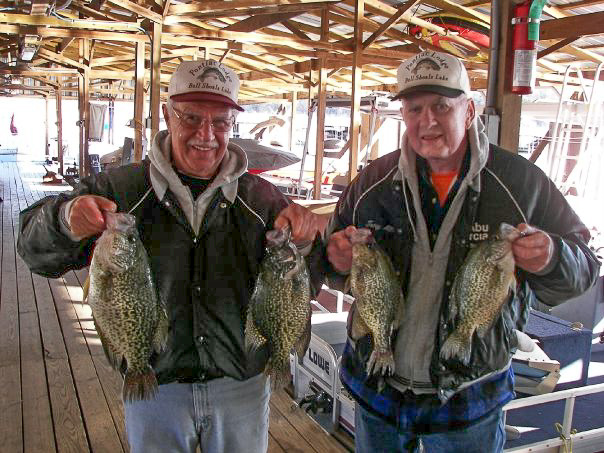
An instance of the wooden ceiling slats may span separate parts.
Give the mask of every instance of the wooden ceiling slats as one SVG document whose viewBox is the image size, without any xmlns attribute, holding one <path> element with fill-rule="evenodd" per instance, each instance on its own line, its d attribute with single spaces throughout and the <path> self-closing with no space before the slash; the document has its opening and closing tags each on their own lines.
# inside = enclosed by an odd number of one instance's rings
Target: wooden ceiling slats
<svg viewBox="0 0 604 453">
<path fill-rule="evenodd" d="M 74 0 L 58 13 L 62 18 L 47 14 L 50 0 L 32 0 L 25 2 L 0 2 L 0 7 L 12 9 L 0 12 L 0 57 L 15 59 L 18 53 L 18 37 L 25 32 L 38 35 L 42 40 L 39 52 L 29 64 L 32 77 L 41 82 L 51 73 L 42 73 L 50 66 L 59 64 L 70 75 L 78 71 L 89 71 L 92 95 L 102 96 L 119 92 L 121 84 L 108 84 L 108 80 L 132 80 L 136 42 L 145 48 L 146 84 L 149 80 L 151 42 L 142 29 L 152 30 L 154 24 L 161 29 L 161 56 L 156 58 L 161 66 L 161 82 L 164 87 L 179 61 L 203 58 L 215 58 L 233 67 L 242 79 L 241 96 L 247 102 L 256 95 L 266 99 L 282 99 L 299 90 L 300 98 L 308 97 L 309 69 L 317 69 L 319 59 L 324 56 L 325 90 L 350 96 L 354 46 L 355 4 L 363 3 L 364 14 L 355 20 L 363 26 L 362 47 L 357 63 L 363 66 L 361 89 L 395 90 L 395 71 L 400 61 L 423 49 L 442 50 L 434 45 L 406 33 L 409 25 L 419 25 L 429 32 L 449 37 L 453 42 L 476 51 L 485 49 L 447 31 L 440 24 L 426 21 L 421 15 L 430 12 L 459 15 L 488 24 L 490 2 L 459 0 L 411 0 L 395 2 L 388 0 L 279 0 L 194 1 L 183 3 L 168 0 Z M 558 79 L 551 75 L 564 70 L 566 62 L 575 61 L 590 67 L 604 60 L 604 5 L 604 0 L 579 0 L 557 5 L 555 1 L 544 9 L 538 57 L 538 79 L 544 83 L 555 83 Z M 465 61 L 474 88 L 484 86 L 487 67 L 485 63 Z M 88 57 L 79 55 L 79 47 L 72 44 L 83 39 L 90 43 Z M 577 15 L 578 8 L 594 10 L 590 13 Z M 132 99 L 130 87 L 124 96 Z"/>
</svg>

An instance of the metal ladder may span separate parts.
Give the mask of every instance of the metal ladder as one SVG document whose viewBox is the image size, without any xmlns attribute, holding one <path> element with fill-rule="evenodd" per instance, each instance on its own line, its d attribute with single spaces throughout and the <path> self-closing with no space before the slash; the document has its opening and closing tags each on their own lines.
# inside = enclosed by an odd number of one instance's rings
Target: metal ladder
<svg viewBox="0 0 604 453">
<path fill-rule="evenodd" d="M 602 162 L 601 149 L 603 145 L 604 135 L 604 93 L 603 82 L 599 80 L 604 63 L 600 63 L 595 71 L 593 80 L 584 78 L 581 68 L 573 63 L 566 68 L 551 144 L 548 154 L 547 172 L 550 177 L 565 195 L 574 187 L 577 196 L 584 196 L 588 193 L 594 194 L 599 193 L 601 186 L 598 175 Z M 576 154 L 570 154 L 571 148 L 573 144 L 579 144 L 578 148 Z M 569 162 L 576 162 L 569 171 Z M 576 73 L 575 77 L 571 77 L 571 73 Z"/>
</svg>

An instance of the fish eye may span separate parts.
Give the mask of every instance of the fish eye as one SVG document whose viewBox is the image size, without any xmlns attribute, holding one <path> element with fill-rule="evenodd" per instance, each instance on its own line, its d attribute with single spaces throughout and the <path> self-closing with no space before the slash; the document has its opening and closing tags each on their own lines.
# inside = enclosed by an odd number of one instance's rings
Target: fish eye
<svg viewBox="0 0 604 453">
<path fill-rule="evenodd" d="M 136 238 L 133 234 L 129 234 L 128 236 L 127 234 L 127 238 L 128 242 L 132 243 L 136 242 Z"/>
</svg>

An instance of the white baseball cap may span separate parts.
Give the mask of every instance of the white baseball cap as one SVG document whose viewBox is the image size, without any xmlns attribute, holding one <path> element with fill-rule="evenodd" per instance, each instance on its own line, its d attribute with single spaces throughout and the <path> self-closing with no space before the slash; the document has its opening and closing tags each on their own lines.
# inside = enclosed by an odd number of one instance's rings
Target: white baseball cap
<svg viewBox="0 0 604 453">
<path fill-rule="evenodd" d="M 175 102 L 198 101 L 211 101 L 224 103 L 240 111 L 245 111 L 237 102 L 240 82 L 236 73 L 225 65 L 214 60 L 184 61 L 176 69 L 171 78 L 168 89 L 168 98 Z"/>
<path fill-rule="evenodd" d="M 417 92 L 432 92 L 449 97 L 456 97 L 463 93 L 469 96 L 471 91 L 468 75 L 465 67 L 459 59 L 449 54 L 432 51 L 424 51 L 406 60 L 398 67 L 397 74 L 398 87 L 399 91 L 393 100 L 402 98 L 409 94 Z"/>
</svg>

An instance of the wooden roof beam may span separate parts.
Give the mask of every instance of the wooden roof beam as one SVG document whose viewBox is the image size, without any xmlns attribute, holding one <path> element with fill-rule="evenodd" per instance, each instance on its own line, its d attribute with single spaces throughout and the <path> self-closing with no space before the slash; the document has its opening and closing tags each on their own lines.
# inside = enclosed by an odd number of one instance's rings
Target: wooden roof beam
<svg viewBox="0 0 604 453">
<path fill-rule="evenodd" d="M 304 13 L 304 11 L 296 11 L 296 12 L 254 15 L 223 28 L 226 31 L 248 32 L 252 32 L 292 18 Z"/>
<path fill-rule="evenodd" d="M 163 18 L 161 14 L 156 13 L 149 8 L 127 0 L 109 0 L 111 3 L 124 9 L 135 13 L 140 16 L 148 19 L 154 22 L 159 23 L 163 23 Z"/>
<path fill-rule="evenodd" d="M 604 4 L 604 0 L 580 0 L 582 1 L 571 2 L 573 3 L 559 4 L 555 7 L 560 10 L 568 10 L 580 8 L 585 7 L 589 7 Z"/>
<path fill-rule="evenodd" d="M 319 2 L 315 0 L 234 0 L 229 2 L 221 1 L 216 1 L 194 2 L 187 4 L 170 5 L 169 15 L 189 15 L 197 13 L 221 11 L 222 10 L 232 10 L 240 8 L 243 16 L 251 13 L 245 12 L 256 7 L 273 7 L 278 5 L 278 7 L 292 5 L 315 4 L 318 6 L 324 4 L 336 3 L 341 0 L 327 0 Z"/>
<path fill-rule="evenodd" d="M 392 26 L 398 21 L 405 12 L 416 4 L 417 4 L 419 0 L 408 0 L 404 5 L 399 6 L 397 12 L 394 14 L 375 31 L 370 37 L 365 40 L 362 44 L 363 49 L 366 49 L 368 47 L 378 38 Z"/>
<path fill-rule="evenodd" d="M 46 15 L 50 5 L 49 4 L 48 0 L 33 0 L 31 1 L 30 10 L 30 15 L 46 16 L 44 15 Z"/>
<path fill-rule="evenodd" d="M 38 51 L 38 56 L 44 59 L 58 64 L 64 66 L 73 67 L 78 69 L 87 70 L 89 69 L 87 65 L 68 58 L 60 54 L 56 53 L 44 48 L 40 48 Z"/>
<path fill-rule="evenodd" d="M 259 43 L 283 45 L 288 45 L 295 48 L 330 50 L 350 51 L 350 46 L 322 41 L 312 41 L 303 39 L 289 38 L 281 36 L 276 37 L 261 33 L 250 33 L 240 32 L 203 30 L 196 27 L 192 27 L 179 25 L 173 26 L 163 26 L 164 33 L 180 34 L 196 36 L 196 39 L 201 38 L 215 38 L 219 39 L 232 40 L 245 43 Z M 164 40 L 162 36 L 162 42 L 169 42 Z"/>
<path fill-rule="evenodd" d="M 569 38 L 576 35 L 578 30 L 580 31 L 582 36 L 597 34 L 601 34 L 604 29 L 604 12 L 593 13 L 571 16 L 562 18 L 543 21 L 540 26 L 540 40 L 559 39 Z"/>
<path fill-rule="evenodd" d="M 67 21 L 52 17 L 40 16 L 33 16 L 21 14 L 4 13 L 0 13 L 0 22 L 7 24 L 22 25 L 29 25 L 41 27 L 56 27 L 62 29 L 68 28 L 71 29 L 90 29 L 101 30 L 124 31 L 132 31 L 137 29 L 138 24 L 134 23 L 120 23 L 112 21 L 90 21 L 80 20 L 72 22 Z"/>
<path fill-rule="evenodd" d="M 570 37 L 562 40 L 538 52 L 537 57 L 538 60 L 545 56 L 557 51 L 567 46 L 578 39 L 579 39 L 579 36 L 573 36 L 575 37 Z"/>
</svg>

